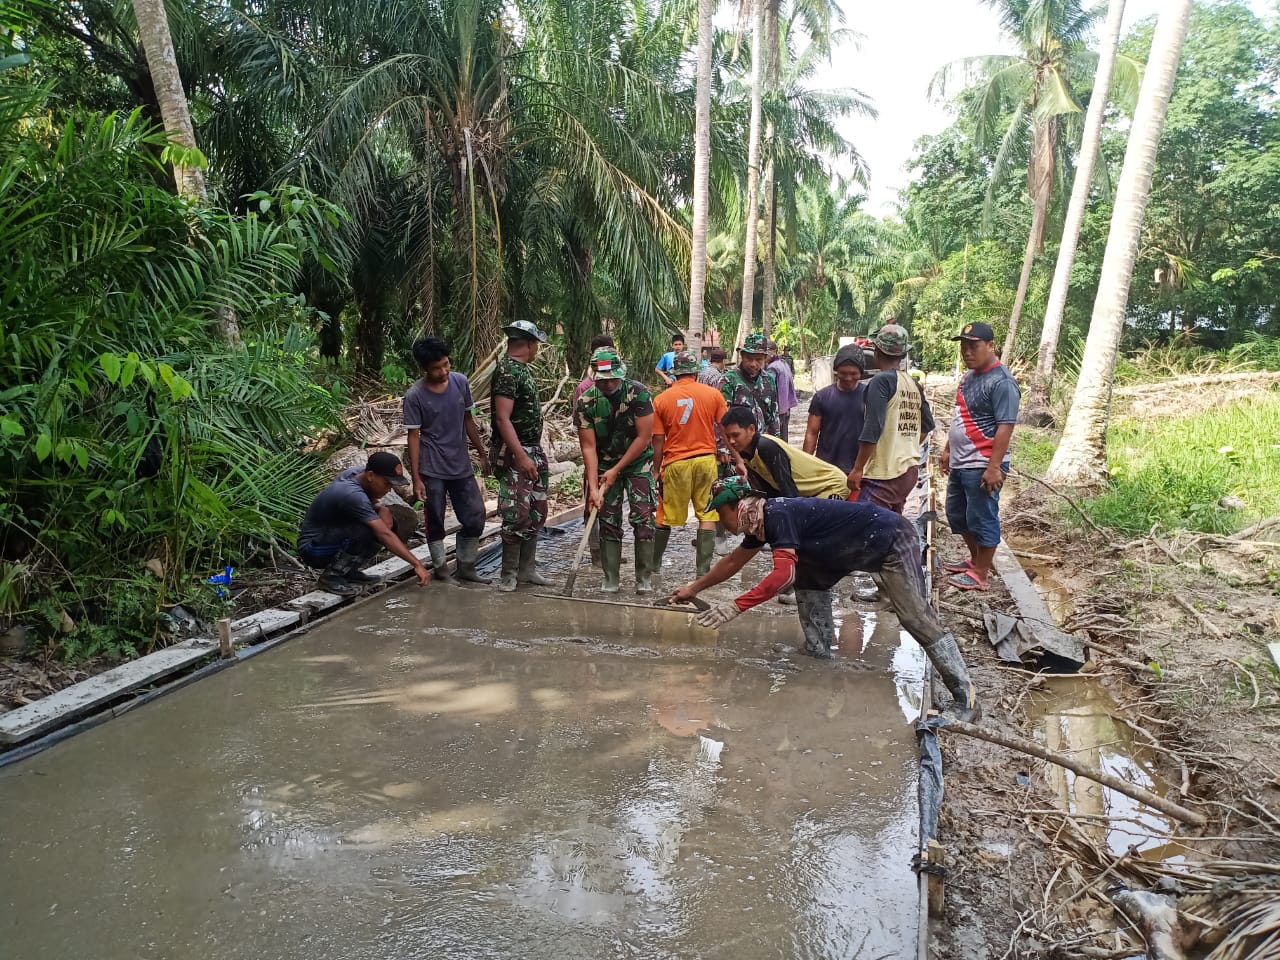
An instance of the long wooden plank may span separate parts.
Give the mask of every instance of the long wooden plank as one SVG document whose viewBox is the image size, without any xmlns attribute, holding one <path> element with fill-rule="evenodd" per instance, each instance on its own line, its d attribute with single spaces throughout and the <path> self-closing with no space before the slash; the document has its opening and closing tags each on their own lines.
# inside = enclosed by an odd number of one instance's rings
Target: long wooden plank
<svg viewBox="0 0 1280 960">
<path fill-rule="evenodd" d="M 1080 640 L 1057 627 L 1052 614 L 1044 600 L 1006 543 L 1002 540 L 996 551 L 993 564 L 1009 592 L 1017 604 L 1021 619 L 1040 646 L 1046 651 L 1081 664 L 1085 661 L 1084 647 Z"/>
<path fill-rule="evenodd" d="M 88 712 L 97 706 L 167 676 L 217 652 L 217 640 L 201 638 L 184 641 L 87 679 L 34 702 L 0 715 L 0 743 L 21 743 L 72 718 Z"/>
<path fill-rule="evenodd" d="M 231 634 L 233 641 L 258 640 L 278 631 L 301 623 L 302 617 L 298 610 L 285 610 L 269 608 L 236 620 L 231 625 Z"/>
</svg>

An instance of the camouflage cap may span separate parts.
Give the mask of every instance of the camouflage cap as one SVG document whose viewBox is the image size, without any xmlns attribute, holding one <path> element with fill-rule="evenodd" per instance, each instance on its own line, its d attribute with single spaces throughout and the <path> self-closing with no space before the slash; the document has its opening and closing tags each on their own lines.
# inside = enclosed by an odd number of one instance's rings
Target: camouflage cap
<svg viewBox="0 0 1280 960">
<path fill-rule="evenodd" d="M 740 348 L 740 352 L 744 354 L 754 354 L 767 355 L 769 351 L 766 337 L 761 333 L 750 333 L 745 338 L 743 344 Z"/>
<path fill-rule="evenodd" d="M 615 350 L 608 348 L 601 348 L 596 350 L 591 359 L 592 377 L 596 380 L 625 379 L 627 372 L 626 366 Z"/>
<path fill-rule="evenodd" d="M 713 484 L 711 490 L 711 497 L 705 510 L 715 509 L 725 504 L 736 503 L 748 497 L 759 497 L 764 496 L 761 492 L 751 487 L 748 482 L 739 476 L 734 475 L 716 480 Z"/>
<path fill-rule="evenodd" d="M 678 352 L 673 359 L 672 371 L 674 375 L 678 376 L 699 373 L 701 366 L 700 360 L 692 354 L 687 352 Z"/>
<path fill-rule="evenodd" d="M 515 338 L 533 340 L 542 343 L 547 343 L 547 335 L 529 320 L 516 320 L 502 328 L 503 332 L 507 334 L 509 338 Z"/>
<path fill-rule="evenodd" d="M 906 355 L 910 348 L 909 334 L 906 329 L 896 324 L 891 323 L 886 325 L 873 337 L 873 343 L 876 349 L 887 356 L 898 357 Z"/>
</svg>

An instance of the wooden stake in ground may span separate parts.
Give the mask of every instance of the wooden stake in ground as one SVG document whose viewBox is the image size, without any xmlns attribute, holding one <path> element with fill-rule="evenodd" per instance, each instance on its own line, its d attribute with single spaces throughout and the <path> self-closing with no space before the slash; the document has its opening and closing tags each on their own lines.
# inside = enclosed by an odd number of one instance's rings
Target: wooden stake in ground
<svg viewBox="0 0 1280 960">
<path fill-rule="evenodd" d="M 977 725 L 958 721 L 948 721 L 941 729 L 945 731 L 952 731 L 1002 746 L 1055 764 L 1143 803 L 1181 822 L 1195 826 L 1204 826 L 1207 821 L 1204 815 L 1168 800 L 1164 797 L 1068 756 L 1051 751 L 1032 741 L 995 732 Z"/>
</svg>

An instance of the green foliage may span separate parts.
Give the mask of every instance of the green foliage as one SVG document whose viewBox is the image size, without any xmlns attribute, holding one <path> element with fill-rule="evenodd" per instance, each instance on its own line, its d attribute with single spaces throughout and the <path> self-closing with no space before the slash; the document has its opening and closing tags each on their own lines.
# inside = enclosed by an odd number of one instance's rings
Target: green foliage
<svg viewBox="0 0 1280 960">
<path fill-rule="evenodd" d="M 1166 419 L 1127 419 L 1114 426 L 1107 446 L 1112 488 L 1084 505 L 1094 521 L 1129 534 L 1147 533 L 1155 523 L 1166 529 L 1224 533 L 1241 527 L 1250 516 L 1272 516 L 1280 509 L 1280 460 L 1273 445 L 1280 434 L 1280 394 L 1273 393 L 1186 417 Z M 1227 494 L 1240 498 L 1248 505 L 1247 511 L 1227 510 L 1217 504 Z"/>
<path fill-rule="evenodd" d="M 288 191 L 289 215 L 256 211 L 240 218 L 215 209 L 194 208 L 159 186 L 165 138 L 136 112 L 128 116 L 75 114 L 52 126 L 40 90 L 14 83 L 4 89 L 0 131 L 0 263 L 6 279 L 0 300 L 0 512 L 6 585 L 1 591 L 9 616 L 31 611 L 69 657 L 127 654 L 156 635 L 155 610 L 168 598 L 184 598 L 189 573 L 238 559 L 251 542 L 291 537 L 302 511 L 322 480 L 315 464 L 297 451 L 307 436 L 335 423 L 339 394 L 310 380 L 315 358 L 309 333 L 293 324 L 305 311 L 288 291 L 297 276 L 307 237 L 292 225 L 307 218 L 312 201 L 304 192 Z M 245 343 L 230 349 L 215 331 L 224 311 L 237 313 Z M 165 571 L 161 580 L 140 581 L 142 563 L 155 558 Z"/>
</svg>

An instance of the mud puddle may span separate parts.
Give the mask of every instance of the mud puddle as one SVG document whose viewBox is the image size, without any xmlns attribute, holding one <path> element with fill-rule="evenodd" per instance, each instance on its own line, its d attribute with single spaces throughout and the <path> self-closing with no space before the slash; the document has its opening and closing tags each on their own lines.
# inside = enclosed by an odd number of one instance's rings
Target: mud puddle
<svg viewBox="0 0 1280 960">
<path fill-rule="evenodd" d="M 1119 709 L 1112 696 L 1094 676 L 1084 675 L 1046 679 L 1044 690 L 1028 697 L 1027 716 L 1038 725 L 1047 748 L 1068 755 L 1153 792 L 1176 796 L 1177 788 L 1159 775 L 1156 753 L 1119 716 Z M 1098 845 L 1117 855 L 1131 849 L 1148 859 L 1180 863 L 1187 849 L 1175 839 L 1177 824 L 1168 817 L 1127 796 L 1050 763 L 1045 771 L 1060 808 L 1077 815 L 1077 826 Z M 1032 563 L 1023 564 L 1058 625 L 1063 625 L 1076 609 L 1072 592 L 1048 568 Z"/>
<path fill-rule="evenodd" d="M 395 591 L 292 642 L 0 772 L 0 938 L 8 955 L 30 958 L 304 958 L 893 957 L 913 955 L 916 940 L 915 879 L 909 867 L 917 821 L 911 691 L 921 660 L 887 617 L 844 611 L 842 657 L 861 656 L 870 670 L 843 669 L 773 652 L 773 645 L 797 641 L 793 609 L 740 618 L 718 635 L 692 626 L 684 616 L 447 587 Z"/>
</svg>

